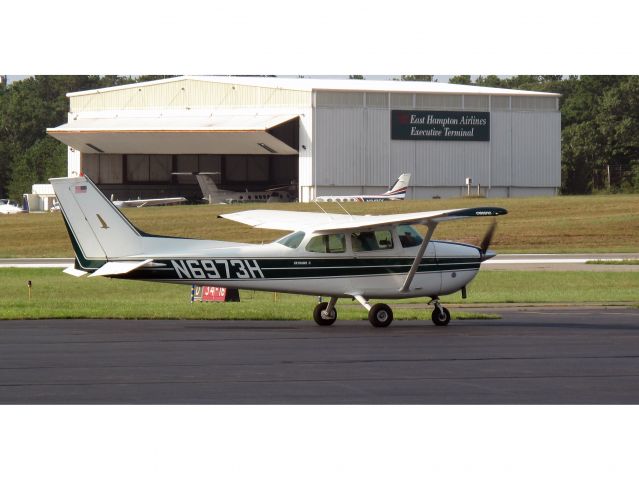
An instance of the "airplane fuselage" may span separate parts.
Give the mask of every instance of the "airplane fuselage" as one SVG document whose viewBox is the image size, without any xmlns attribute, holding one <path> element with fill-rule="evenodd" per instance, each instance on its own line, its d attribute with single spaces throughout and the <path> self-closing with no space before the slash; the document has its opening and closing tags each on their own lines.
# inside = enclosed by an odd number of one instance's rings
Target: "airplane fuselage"
<svg viewBox="0 0 639 480">
<path fill-rule="evenodd" d="M 431 241 L 422 260 L 409 290 L 404 292 L 400 290 L 417 252 L 418 246 L 404 248 L 399 245 L 393 249 L 381 251 L 356 253 L 349 249 L 345 252 L 320 254 L 304 251 L 304 243 L 293 253 L 288 247 L 275 243 L 266 245 L 240 244 L 217 247 L 214 241 L 206 254 L 199 255 L 178 253 L 154 258 L 152 263 L 123 275 L 113 276 L 119 278 L 204 286 L 211 286 L 315 295 L 342 297 L 351 297 L 355 294 L 368 298 L 405 298 L 443 295 L 457 291 L 473 279 L 479 270 L 481 254 L 476 247 L 456 243 Z M 136 261 L 147 257 L 131 256 L 113 261 Z M 80 265 L 93 271 L 98 266 Z M 208 242 L 193 240 L 183 240 L 187 242 Z"/>
</svg>

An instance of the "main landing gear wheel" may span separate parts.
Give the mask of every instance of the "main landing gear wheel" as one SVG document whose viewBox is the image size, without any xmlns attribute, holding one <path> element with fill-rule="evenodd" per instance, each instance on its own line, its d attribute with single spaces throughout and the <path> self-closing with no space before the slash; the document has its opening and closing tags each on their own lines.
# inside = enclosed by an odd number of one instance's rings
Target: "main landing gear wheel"
<svg viewBox="0 0 639 480">
<path fill-rule="evenodd" d="M 388 327 L 393 320 L 393 314 L 392 310 L 388 305 L 380 303 L 381 304 L 375 304 L 370 310 L 368 314 L 368 318 L 370 323 L 375 327 L 380 328 Z"/>
<path fill-rule="evenodd" d="M 315 308 L 313 313 L 313 317 L 316 323 L 321 326 L 330 326 L 336 321 L 337 317 L 337 311 L 334 307 L 332 310 L 331 315 L 327 315 L 325 311 L 328 305 L 328 302 L 322 302 L 317 304 Z"/>
<path fill-rule="evenodd" d="M 435 325 L 440 326 L 445 326 L 449 323 L 451 318 L 449 310 L 443 307 L 442 306 L 442 311 L 436 306 L 432 313 L 432 320 Z"/>
</svg>

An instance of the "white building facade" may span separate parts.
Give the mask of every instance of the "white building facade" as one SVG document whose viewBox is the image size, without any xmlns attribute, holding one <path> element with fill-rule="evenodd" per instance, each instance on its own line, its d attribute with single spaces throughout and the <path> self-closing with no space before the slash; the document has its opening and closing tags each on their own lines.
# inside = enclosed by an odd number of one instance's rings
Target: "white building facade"
<svg viewBox="0 0 639 480">
<path fill-rule="evenodd" d="M 281 185 L 298 184 L 299 201 L 310 201 L 320 195 L 380 193 L 402 173 L 412 173 L 407 199 L 461 196 L 467 194 L 466 178 L 472 178 L 472 192 L 490 197 L 556 195 L 561 183 L 561 123 L 558 94 L 422 82 L 269 78 L 265 77 L 194 77 L 189 76 L 69 94 L 70 110 L 67 124 L 48 129 L 48 133 L 69 146 L 69 175 L 88 174 L 105 192 L 121 199 L 175 194 L 197 197 L 199 191 L 194 177 L 175 172 L 216 172 L 220 188 L 242 191 L 263 189 Z"/>
</svg>

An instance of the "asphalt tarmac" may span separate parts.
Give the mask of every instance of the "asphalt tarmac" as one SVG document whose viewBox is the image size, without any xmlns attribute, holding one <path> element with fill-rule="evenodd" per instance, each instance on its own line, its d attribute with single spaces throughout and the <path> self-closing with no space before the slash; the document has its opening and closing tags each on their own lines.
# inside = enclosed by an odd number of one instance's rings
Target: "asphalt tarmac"
<svg viewBox="0 0 639 480">
<path fill-rule="evenodd" d="M 75 320 L 0 321 L 0 403 L 7 404 L 639 404 L 639 308 L 552 308 L 488 309 L 503 316 L 498 320 L 456 320 L 447 327 L 436 327 L 428 321 L 396 321 L 388 329 L 375 329 L 365 321 L 339 321 L 331 327 L 320 327 L 309 321 Z"/>
</svg>

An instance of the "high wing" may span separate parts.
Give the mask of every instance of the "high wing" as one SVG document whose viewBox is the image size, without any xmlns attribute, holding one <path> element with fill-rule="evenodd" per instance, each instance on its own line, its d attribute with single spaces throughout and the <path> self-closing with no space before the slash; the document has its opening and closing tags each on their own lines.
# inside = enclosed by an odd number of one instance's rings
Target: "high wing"
<svg viewBox="0 0 639 480">
<path fill-rule="evenodd" d="M 507 213 L 505 209 L 498 207 L 481 207 L 479 208 L 470 208 L 385 215 L 359 215 L 333 214 L 310 212 L 298 212 L 275 210 L 252 210 L 220 215 L 220 217 L 259 228 L 290 231 L 310 231 L 318 233 L 336 233 L 385 226 L 404 224 L 425 224 L 474 217 L 482 217 L 503 215 Z"/>
</svg>

